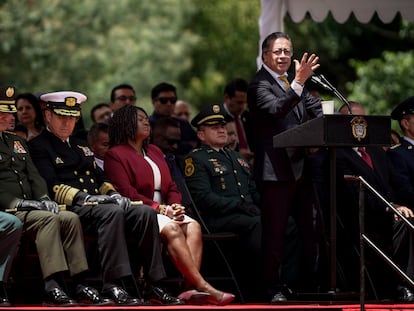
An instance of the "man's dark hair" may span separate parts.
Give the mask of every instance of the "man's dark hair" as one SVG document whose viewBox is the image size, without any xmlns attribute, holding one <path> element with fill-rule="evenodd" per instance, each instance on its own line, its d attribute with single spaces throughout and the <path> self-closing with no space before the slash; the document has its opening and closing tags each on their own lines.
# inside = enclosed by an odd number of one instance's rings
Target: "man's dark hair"
<svg viewBox="0 0 414 311">
<path fill-rule="evenodd" d="M 94 106 L 93 107 L 90 112 L 90 116 L 92 121 L 95 122 L 96 122 L 94 115 L 94 112 L 99 109 L 103 107 L 108 107 L 108 108 L 110 107 L 109 104 L 105 103 L 99 103 Z"/>
<path fill-rule="evenodd" d="M 109 133 L 109 125 L 105 123 L 94 123 L 89 130 L 87 136 L 87 140 L 88 142 L 95 141 L 98 139 L 98 134 L 101 132 Z"/>
<path fill-rule="evenodd" d="M 225 86 L 224 93 L 225 94 L 226 94 L 231 98 L 235 96 L 236 91 L 241 92 L 247 93 L 248 87 L 248 82 L 245 80 L 241 78 L 237 78 L 232 80 Z"/>
<path fill-rule="evenodd" d="M 290 41 L 291 43 L 291 40 L 289 36 L 285 33 L 281 32 L 274 32 L 270 34 L 263 40 L 262 45 L 262 61 L 263 59 L 263 53 L 268 52 L 271 44 L 272 44 L 273 41 L 279 38 L 284 38 Z M 293 46 L 292 48 L 292 54 L 293 52 Z"/>
<path fill-rule="evenodd" d="M 162 82 L 153 87 L 151 91 L 151 98 L 153 99 L 157 98 L 160 93 L 165 92 L 170 92 L 168 91 L 174 92 L 175 96 L 177 96 L 176 88 L 174 85 L 164 82 Z"/>
<path fill-rule="evenodd" d="M 123 83 L 125 84 L 120 84 L 116 86 L 112 89 L 110 97 L 110 101 L 113 102 L 115 101 L 115 92 L 119 89 L 128 89 L 132 90 L 135 95 L 135 91 L 134 89 L 131 85 L 127 84 Z"/>
</svg>

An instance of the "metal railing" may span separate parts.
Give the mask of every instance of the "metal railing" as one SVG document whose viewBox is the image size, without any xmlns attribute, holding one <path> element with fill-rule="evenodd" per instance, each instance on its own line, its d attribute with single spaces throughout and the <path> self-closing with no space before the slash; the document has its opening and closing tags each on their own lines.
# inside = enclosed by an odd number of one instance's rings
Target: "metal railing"
<svg viewBox="0 0 414 311">
<path fill-rule="evenodd" d="M 414 287 L 414 281 L 408 276 L 378 247 L 365 235 L 365 189 L 367 189 L 373 193 L 377 197 L 391 210 L 414 231 L 414 225 L 401 213 L 377 191 L 361 176 L 357 176 L 360 182 L 359 201 L 359 217 L 360 239 L 360 306 L 360 310 L 364 311 L 365 301 L 365 243 L 369 246 L 381 257 L 402 277 L 410 284 Z"/>
</svg>

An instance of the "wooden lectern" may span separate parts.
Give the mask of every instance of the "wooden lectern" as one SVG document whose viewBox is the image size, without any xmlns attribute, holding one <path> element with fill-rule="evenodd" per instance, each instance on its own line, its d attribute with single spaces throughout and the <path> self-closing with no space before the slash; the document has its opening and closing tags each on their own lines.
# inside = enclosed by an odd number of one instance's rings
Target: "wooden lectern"
<svg viewBox="0 0 414 311">
<path fill-rule="evenodd" d="M 274 136 L 273 141 L 274 148 L 297 147 L 327 147 L 329 151 L 330 171 L 330 250 L 330 293 L 336 293 L 337 290 L 336 285 L 336 216 L 337 212 L 336 207 L 336 147 L 377 146 L 385 146 L 390 145 L 391 122 L 390 117 L 385 116 L 334 115 L 324 115 L 306 122 L 296 127 L 292 128 Z"/>
</svg>

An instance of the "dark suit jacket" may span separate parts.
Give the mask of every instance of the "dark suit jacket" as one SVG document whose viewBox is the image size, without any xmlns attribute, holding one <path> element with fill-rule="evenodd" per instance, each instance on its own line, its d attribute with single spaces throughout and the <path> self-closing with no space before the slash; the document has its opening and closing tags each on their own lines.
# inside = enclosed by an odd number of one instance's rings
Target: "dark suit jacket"
<svg viewBox="0 0 414 311">
<path fill-rule="evenodd" d="M 149 205 L 157 210 L 159 203 L 153 201 L 153 195 L 155 190 L 154 185 L 154 176 L 153 171 L 149 163 L 145 160 L 143 156 L 137 154 L 134 148 L 127 144 L 111 147 L 107 152 L 105 156 L 104 166 L 106 175 L 114 186 L 122 195 L 134 200 L 142 200 L 144 204 Z M 172 179 L 170 172 L 163 153 L 157 146 L 151 144 L 146 147 L 147 156 L 157 165 L 160 170 L 161 178 L 161 195 L 163 204 L 182 203 L 181 195 Z"/>
<path fill-rule="evenodd" d="M 100 194 L 99 188 L 107 180 L 102 170 L 96 166 L 93 153 L 84 141 L 73 137 L 69 138 L 71 148 L 63 142 L 56 136 L 47 130 L 44 130 L 41 134 L 29 141 L 28 143 L 33 160 L 40 173 L 46 180 L 51 197 L 55 195 L 55 186 L 65 184 L 90 194 Z"/>
<path fill-rule="evenodd" d="M 273 136 L 293 127 L 295 127 L 305 122 L 310 118 L 316 117 L 322 115 L 321 100 L 312 96 L 305 88 L 300 98 L 291 88 L 285 91 L 263 66 L 256 74 L 249 86 L 248 93 L 248 103 L 253 125 L 254 136 L 255 166 L 255 177 L 259 180 L 268 180 L 291 181 L 296 180 L 303 174 L 303 162 L 305 155 L 304 148 L 289 149 L 283 148 L 273 149 Z M 264 170 L 267 176 L 263 177 Z"/>
<path fill-rule="evenodd" d="M 359 201 L 359 194 L 360 188 L 359 181 L 355 181 L 349 180 L 349 176 L 361 176 L 376 190 L 389 201 L 397 203 L 391 186 L 391 180 L 389 166 L 385 151 L 381 147 L 369 146 L 365 149 L 371 157 L 374 167 L 373 171 L 358 154 L 351 148 L 337 148 L 337 154 L 336 158 L 337 162 L 337 174 L 338 178 L 337 185 L 338 213 L 347 228 L 353 227 L 352 232 L 359 233 L 358 223 Z M 367 189 L 365 191 L 365 203 L 366 231 L 381 237 L 385 241 L 387 239 L 389 244 L 392 234 L 393 214 L 386 212 L 386 206 L 380 199 L 376 198 L 372 192 Z"/>
<path fill-rule="evenodd" d="M 414 147 L 411 143 L 404 139 L 401 139 L 401 144 L 393 148 L 390 148 L 387 152 L 387 156 L 390 161 L 392 169 L 392 176 L 393 186 L 397 197 L 401 204 L 408 206 L 413 209 L 414 207 Z"/>
</svg>

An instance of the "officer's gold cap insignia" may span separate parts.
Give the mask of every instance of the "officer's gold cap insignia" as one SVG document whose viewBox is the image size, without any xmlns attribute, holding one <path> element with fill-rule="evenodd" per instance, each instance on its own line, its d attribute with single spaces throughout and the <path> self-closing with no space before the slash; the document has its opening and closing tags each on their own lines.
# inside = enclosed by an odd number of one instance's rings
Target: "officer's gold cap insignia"
<svg viewBox="0 0 414 311">
<path fill-rule="evenodd" d="M 213 105 L 212 109 L 214 113 L 219 113 L 220 111 L 220 106 L 218 105 Z"/>
<path fill-rule="evenodd" d="M 8 87 L 5 93 L 7 97 L 13 97 L 15 93 L 15 89 L 12 87 Z"/>
<path fill-rule="evenodd" d="M 65 100 L 65 105 L 69 107 L 74 107 L 76 104 L 76 98 L 74 97 L 66 97 Z"/>
<path fill-rule="evenodd" d="M 185 175 L 188 176 L 192 176 L 194 174 L 195 168 L 193 163 L 192 162 L 192 158 L 189 158 L 185 159 Z"/>
</svg>

